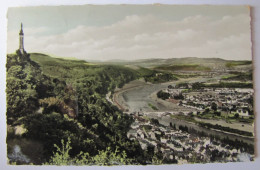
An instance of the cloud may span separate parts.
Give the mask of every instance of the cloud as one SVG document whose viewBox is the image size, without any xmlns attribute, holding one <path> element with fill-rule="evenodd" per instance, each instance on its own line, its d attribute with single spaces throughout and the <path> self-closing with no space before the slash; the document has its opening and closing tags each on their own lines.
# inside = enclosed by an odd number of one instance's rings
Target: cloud
<svg viewBox="0 0 260 170">
<path fill-rule="evenodd" d="M 111 25 L 99 27 L 93 27 L 80 25 L 75 28 L 68 31 L 68 32 L 57 35 L 47 35 L 41 34 L 47 28 L 24 28 L 25 36 L 25 47 L 28 52 L 41 52 L 49 54 L 53 54 L 66 57 L 75 57 L 88 60 L 100 60 L 121 59 L 130 60 L 144 58 L 160 58 L 183 57 L 191 56 L 200 57 L 217 57 L 229 59 L 235 59 L 240 60 L 251 59 L 250 21 L 250 17 L 242 14 L 235 16 L 224 16 L 218 19 L 213 19 L 207 16 L 200 15 L 187 17 L 179 21 L 172 21 L 166 20 L 150 15 L 141 16 L 135 15 L 127 16 L 122 20 Z M 8 52 L 13 52 L 18 46 L 18 32 L 8 32 Z"/>
</svg>

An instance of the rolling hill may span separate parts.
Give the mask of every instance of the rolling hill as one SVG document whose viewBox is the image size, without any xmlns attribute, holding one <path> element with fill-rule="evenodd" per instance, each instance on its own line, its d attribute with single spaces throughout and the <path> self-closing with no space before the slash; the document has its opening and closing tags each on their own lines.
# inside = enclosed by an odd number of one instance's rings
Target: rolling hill
<svg viewBox="0 0 260 170">
<path fill-rule="evenodd" d="M 108 61 L 102 62 L 97 62 L 95 63 L 105 64 L 122 65 L 126 65 L 133 68 L 133 66 L 138 67 L 142 67 L 146 68 L 162 70 L 175 71 L 181 70 L 192 71 L 207 71 L 211 70 L 212 71 L 228 69 L 231 70 L 241 69 L 242 68 L 248 70 L 248 69 L 252 69 L 252 61 L 244 61 L 226 60 L 218 58 L 206 58 L 190 57 L 186 57 L 184 58 L 180 58 L 158 59 L 144 59 L 131 61 L 115 60 Z"/>
</svg>

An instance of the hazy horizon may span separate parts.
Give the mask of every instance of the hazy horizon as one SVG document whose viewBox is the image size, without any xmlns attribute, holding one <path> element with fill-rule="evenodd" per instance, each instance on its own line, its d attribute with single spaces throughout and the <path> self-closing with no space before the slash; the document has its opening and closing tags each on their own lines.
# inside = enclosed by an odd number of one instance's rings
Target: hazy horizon
<svg viewBox="0 0 260 170">
<path fill-rule="evenodd" d="M 252 60 L 251 44 L 250 13 L 249 7 L 245 6 L 210 6 L 202 5 L 198 6 L 172 5 L 84 5 L 82 6 L 57 6 L 23 7 L 9 8 L 8 13 L 8 24 L 7 53 L 13 53 L 18 47 L 19 33 L 21 21 L 23 23 L 25 50 L 30 53 L 38 52 L 54 56 L 74 58 L 85 60 L 107 61 L 112 60 L 123 60 L 127 61 L 143 59 L 160 59 L 189 57 L 208 58 L 220 58 L 228 60 Z"/>
</svg>

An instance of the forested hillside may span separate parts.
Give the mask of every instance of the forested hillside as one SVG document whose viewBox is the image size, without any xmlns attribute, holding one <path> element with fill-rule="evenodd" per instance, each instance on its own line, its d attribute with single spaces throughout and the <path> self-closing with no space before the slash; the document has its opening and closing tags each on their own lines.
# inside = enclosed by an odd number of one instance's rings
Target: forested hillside
<svg viewBox="0 0 260 170">
<path fill-rule="evenodd" d="M 93 65 L 84 61 L 74 60 L 67 60 L 54 58 L 41 54 L 20 54 L 18 50 L 16 54 L 7 55 L 7 87 L 6 91 L 7 95 L 7 121 L 9 128 L 7 140 L 11 140 L 18 137 L 12 129 L 18 126 L 22 126 L 26 131 L 18 138 L 23 138 L 38 141 L 42 143 L 44 148 L 43 159 L 41 163 L 48 162 L 53 153 L 58 150 L 53 144 L 61 145 L 61 140 L 70 140 L 71 149 L 68 155 L 72 158 L 79 154 L 80 152 L 87 153 L 91 156 L 98 156 L 103 151 L 109 150 L 112 153 L 125 153 L 124 160 L 130 160 L 131 164 L 136 163 L 144 165 L 146 160 L 151 160 L 152 155 L 142 151 L 138 142 L 128 140 L 126 134 L 133 118 L 123 113 L 105 99 L 105 95 L 108 91 L 112 91 L 117 87 L 121 87 L 126 83 L 138 77 L 137 73 L 131 69 L 120 66 L 98 65 Z"/>
</svg>

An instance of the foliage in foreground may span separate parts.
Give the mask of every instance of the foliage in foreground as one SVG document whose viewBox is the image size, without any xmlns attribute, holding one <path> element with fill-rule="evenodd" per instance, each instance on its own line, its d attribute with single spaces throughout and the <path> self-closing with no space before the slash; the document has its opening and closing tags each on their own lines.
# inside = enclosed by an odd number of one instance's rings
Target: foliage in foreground
<svg viewBox="0 0 260 170">
<path fill-rule="evenodd" d="M 121 154 L 118 149 L 117 147 L 114 153 L 109 146 L 105 150 L 99 151 L 97 155 L 91 157 L 88 152 L 85 153 L 81 152 L 77 155 L 75 157 L 71 157 L 69 153 L 70 152 L 72 148 L 70 144 L 71 144 L 71 140 L 69 137 L 68 140 L 65 145 L 63 138 L 61 142 L 62 146 L 60 147 L 55 144 L 56 145 L 54 145 L 57 150 L 51 158 L 45 165 L 101 165 L 99 166 L 108 165 L 120 165 L 129 164 L 131 161 L 131 159 L 128 159 L 125 151 L 124 150 Z"/>
<path fill-rule="evenodd" d="M 81 152 L 77 155 L 75 157 L 71 157 L 69 153 L 72 149 L 71 144 L 71 140 L 69 137 L 68 140 L 65 145 L 63 138 L 61 141 L 61 147 L 57 146 L 56 144 L 54 145 L 57 150 L 50 159 L 49 162 L 46 162 L 45 165 L 96 165 L 103 166 L 118 165 L 137 164 L 133 159 L 127 158 L 127 155 L 125 151 L 121 152 L 117 147 L 114 153 L 110 147 L 108 147 L 104 150 L 99 151 L 97 155 L 91 157 L 88 152 Z M 152 163 L 155 164 L 162 164 L 162 161 L 160 160 L 155 156 L 152 159 Z"/>
</svg>

